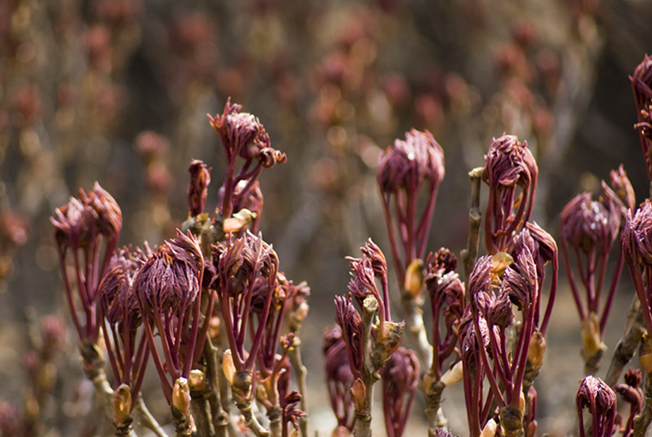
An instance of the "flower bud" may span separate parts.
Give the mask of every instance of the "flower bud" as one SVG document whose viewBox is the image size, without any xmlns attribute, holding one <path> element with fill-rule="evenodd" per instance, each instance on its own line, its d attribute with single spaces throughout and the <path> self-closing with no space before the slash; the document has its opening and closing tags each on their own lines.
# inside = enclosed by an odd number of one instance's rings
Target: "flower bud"
<svg viewBox="0 0 652 437">
<path fill-rule="evenodd" d="M 361 379 L 357 378 L 354 382 L 351 388 L 351 398 L 353 402 L 354 406 L 356 412 L 361 412 L 365 411 L 367 406 L 366 393 L 366 387 Z"/>
<path fill-rule="evenodd" d="M 172 395 L 172 406 L 180 413 L 185 417 L 189 417 L 190 413 L 190 391 L 187 379 L 183 377 L 179 377 L 175 382 Z"/>
<path fill-rule="evenodd" d="M 639 350 L 639 362 L 643 370 L 649 375 L 652 373 L 652 338 L 647 334 L 643 334 L 643 335 Z"/>
<path fill-rule="evenodd" d="M 492 417 L 485 425 L 480 435 L 480 437 L 492 437 L 496 436 L 498 425 L 494 419 Z"/>
<path fill-rule="evenodd" d="M 543 364 L 543 360 L 546 347 L 546 343 L 544 338 L 540 332 L 536 331 L 532 335 L 529 343 L 528 354 L 528 361 L 530 365 L 533 369 L 539 370 Z"/>
<path fill-rule="evenodd" d="M 243 229 L 247 224 L 256 219 L 257 215 L 247 209 L 242 209 L 231 217 L 224 220 L 223 229 L 225 233 L 236 233 Z"/>
<path fill-rule="evenodd" d="M 189 382 L 189 387 L 194 391 L 203 391 L 206 387 L 206 380 L 204 372 L 198 369 L 191 370 L 188 382 Z"/>
<path fill-rule="evenodd" d="M 450 386 L 458 382 L 462 381 L 463 377 L 463 362 L 460 360 L 451 368 L 445 372 L 442 376 L 440 380 L 445 386 Z"/>
<path fill-rule="evenodd" d="M 406 271 L 404 289 L 414 297 L 418 297 L 423 289 L 424 278 L 423 265 L 423 260 L 419 259 L 414 259 L 408 266 Z"/>
<path fill-rule="evenodd" d="M 227 349 L 223 354 L 222 359 L 222 369 L 226 379 L 233 386 L 235 371 L 236 371 L 233 359 L 231 350 Z"/>
<path fill-rule="evenodd" d="M 386 321 L 383 326 L 384 326 L 383 332 L 379 333 L 374 346 L 374 352 L 372 360 L 374 361 L 374 365 L 378 368 L 383 365 L 398 348 L 400 345 L 404 330 L 405 324 L 404 322 L 397 323 L 390 321 Z"/>
<path fill-rule="evenodd" d="M 598 352 L 606 350 L 606 345 L 602 342 L 600 334 L 600 327 L 598 318 L 595 313 L 591 312 L 587 318 L 582 323 L 582 330 L 583 354 L 585 354 L 586 358 L 591 357 L 598 353 Z"/>
<path fill-rule="evenodd" d="M 129 417 L 132 406 L 132 401 L 131 390 L 129 386 L 125 384 L 121 384 L 115 391 L 113 396 L 114 414 L 114 424 L 117 426 L 124 423 Z"/>
<path fill-rule="evenodd" d="M 251 393 L 252 385 L 253 381 L 252 372 L 248 370 L 241 370 L 243 371 L 238 371 L 234 374 L 232 386 L 233 390 L 238 392 L 244 399 L 248 399 Z"/>
<path fill-rule="evenodd" d="M 188 189 L 188 211 L 189 217 L 193 217 L 204 212 L 204 209 L 207 197 L 207 188 L 211 181 L 210 174 L 210 168 L 207 168 L 206 164 L 199 160 L 193 160 L 190 165 L 189 169 L 190 175 L 190 181 Z"/>
</svg>

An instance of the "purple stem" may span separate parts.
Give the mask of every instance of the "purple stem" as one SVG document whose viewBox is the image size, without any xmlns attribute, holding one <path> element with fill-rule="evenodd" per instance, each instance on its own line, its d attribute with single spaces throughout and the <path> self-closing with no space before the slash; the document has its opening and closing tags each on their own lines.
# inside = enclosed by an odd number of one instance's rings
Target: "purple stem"
<svg viewBox="0 0 652 437">
<path fill-rule="evenodd" d="M 618 258 L 616 268 L 613 274 L 612 279 L 606 301 L 600 321 L 600 329 L 601 337 L 603 337 L 605 332 L 607 320 L 610 312 L 615 294 L 620 278 L 622 271 L 624 258 L 621 250 L 619 250 Z"/>
<path fill-rule="evenodd" d="M 189 377 L 192 366 L 194 360 L 195 348 L 197 340 L 197 335 L 199 327 L 199 321 L 201 313 L 202 284 L 203 278 L 204 264 L 203 257 L 201 257 L 201 265 L 199 270 L 200 272 L 198 280 L 198 284 L 199 292 L 195 299 L 194 306 L 194 311 L 191 330 L 186 352 L 191 356 L 186 356 L 184 364 L 183 375 L 186 379 Z M 207 327 L 207 320 L 206 318 L 205 325 Z M 203 338 L 201 342 L 203 347 Z M 179 342 L 181 342 L 181 338 L 179 338 Z"/>
<path fill-rule="evenodd" d="M 80 338 L 83 339 L 83 335 L 81 326 L 78 317 L 76 303 L 72 291 L 67 272 L 65 257 L 65 253 L 62 253 L 60 249 L 58 248 L 60 264 L 61 271 L 65 286 L 67 300 L 69 308 L 73 322 Z"/>
<path fill-rule="evenodd" d="M 172 392 L 172 388 L 169 382 L 163 365 L 161 362 L 155 343 L 151 327 L 150 327 L 149 323 L 144 323 L 150 352 L 163 387 L 164 393 L 169 404 L 171 400 Z"/>
<path fill-rule="evenodd" d="M 554 301 L 556 296 L 558 276 L 558 260 L 556 252 L 553 261 L 553 276 L 551 285 L 551 289 L 545 314 L 541 325 L 540 331 L 543 337 L 544 336 L 551 316 Z M 540 300 L 541 293 L 539 293 L 539 298 Z"/>
<path fill-rule="evenodd" d="M 569 281 L 573 295 L 579 314 L 581 320 L 586 320 L 587 314 L 579 294 L 576 283 L 567 252 L 567 245 L 565 240 L 562 236 L 561 243 L 562 251 L 561 251 Z"/>
<path fill-rule="evenodd" d="M 390 203 L 391 199 L 389 195 L 383 194 L 381 192 L 383 201 L 383 207 L 386 225 L 390 242 L 393 260 L 395 265 L 397 277 L 401 288 L 404 286 L 405 278 L 405 272 L 401 263 L 398 251 L 394 229 L 392 222 L 390 208 Z"/>
</svg>

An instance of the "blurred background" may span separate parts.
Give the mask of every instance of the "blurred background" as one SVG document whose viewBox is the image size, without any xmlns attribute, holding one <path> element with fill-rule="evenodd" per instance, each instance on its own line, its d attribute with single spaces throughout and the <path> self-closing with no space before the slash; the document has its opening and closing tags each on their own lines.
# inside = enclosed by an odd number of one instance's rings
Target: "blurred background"
<svg viewBox="0 0 652 437">
<path fill-rule="evenodd" d="M 223 149 L 205 114 L 221 114 L 227 97 L 261 119 L 275 148 L 287 153 L 287 163 L 263 172 L 260 185 L 266 200 L 260 229 L 279 254 L 282 270 L 296 282 L 307 280 L 312 289 L 311 312 L 302 332 L 310 384 L 318 393 L 311 405 L 325 405 L 320 349 L 322 328 L 334 320 L 333 296 L 345 293 L 349 277 L 345 255 L 359 256 L 359 248 L 369 236 L 389 253 L 380 201 L 375 183 L 375 168 L 380 152 L 413 127 L 432 132 L 445 151 L 446 175 L 440 187 L 429 250 L 445 246 L 457 253 L 466 245 L 470 197 L 469 170 L 480 165 L 493 137 L 508 133 L 526 141 L 539 161 L 540 173 L 534 219 L 556 237 L 558 213 L 578 192 L 596 190 L 612 169 L 623 163 L 640 201 L 648 196 L 648 183 L 637 134 L 632 127 L 637 119 L 628 77 L 652 46 L 652 2 L 645 0 L 387 0 L 365 1 L 313 0 L 174 1 L 170 0 L 1 0 L 0 5 L 0 277 L 0 398 L 19 400 L 25 383 L 23 366 L 36 318 L 55 313 L 67 320 L 49 216 L 81 188 L 89 191 L 96 180 L 121 204 L 124 222 L 121 244 L 160 244 L 186 218 L 188 170 L 191 159 L 201 159 L 212 167 L 208 206 L 214 208 L 224 171 Z M 562 376 L 566 368 L 550 370 L 551 394 L 541 397 L 541 429 L 563 436 L 573 419 L 557 423 L 544 418 L 563 415 L 553 407 L 560 397 L 553 384 L 575 383 L 581 372 L 576 315 L 567 309 L 561 310 L 557 311 L 559 351 L 577 358 L 577 374 Z M 53 408 L 53 429 L 66 429 L 66 419 L 81 413 L 68 404 Z M 79 375 L 77 355 L 72 352 L 59 367 Z M 82 396 L 83 385 L 61 389 L 64 396 Z M 624 273 L 623 313 L 631 298 Z M 66 346 L 74 351 L 76 339 L 69 333 Z M 572 405 L 572 396 L 559 405 Z"/>
</svg>

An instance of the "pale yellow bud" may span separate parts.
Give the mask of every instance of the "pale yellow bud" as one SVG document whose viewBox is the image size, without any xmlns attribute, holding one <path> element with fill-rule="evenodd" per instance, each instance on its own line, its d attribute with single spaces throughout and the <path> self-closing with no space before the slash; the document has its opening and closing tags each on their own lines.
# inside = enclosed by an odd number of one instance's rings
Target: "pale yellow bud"
<svg viewBox="0 0 652 437">
<path fill-rule="evenodd" d="M 639 350 L 639 360 L 640 364 L 643 369 L 648 375 L 652 373 L 652 338 L 649 337 L 648 334 L 643 334 L 642 339 Z"/>
<path fill-rule="evenodd" d="M 420 295 L 422 290 L 424 281 L 423 262 L 421 259 L 414 259 L 409 265 L 406 270 L 405 281 L 404 287 L 406 291 L 410 293 L 412 296 L 416 297 Z"/>
<path fill-rule="evenodd" d="M 179 377 L 176 381 L 174 385 L 172 396 L 172 406 L 180 413 L 185 417 L 188 417 L 190 414 L 190 391 L 187 379 L 183 377 Z"/>
<path fill-rule="evenodd" d="M 542 365 L 545 351 L 546 347 L 546 343 L 544 338 L 539 331 L 535 331 L 532 336 L 529 343 L 528 356 L 528 361 L 533 369 L 539 370 Z"/>
<path fill-rule="evenodd" d="M 486 424 L 482 431 L 480 435 L 480 437 L 495 437 L 496 435 L 497 430 L 498 426 L 494 419 L 490 419 Z"/>
<path fill-rule="evenodd" d="M 355 411 L 362 412 L 366 410 L 366 404 L 367 406 L 366 397 L 366 387 L 361 379 L 357 378 L 354 382 L 351 389 L 351 398 L 354 405 Z"/>
<path fill-rule="evenodd" d="M 443 374 L 440 380 L 445 386 L 450 386 L 456 383 L 461 381 L 463 378 L 463 365 L 462 361 L 458 361 L 455 365 Z"/>
<path fill-rule="evenodd" d="M 189 385 L 192 390 L 200 391 L 206 389 L 206 381 L 204 373 L 200 369 L 195 369 L 190 372 L 189 381 Z"/>
<path fill-rule="evenodd" d="M 129 386 L 125 384 L 121 384 L 116 390 L 113 395 L 114 413 L 114 422 L 116 425 L 120 425 L 128 419 L 130 413 L 132 402 L 131 391 Z"/>
<path fill-rule="evenodd" d="M 256 218 L 256 213 L 252 212 L 245 208 L 244 208 L 230 218 L 225 219 L 223 225 L 223 229 L 225 233 L 229 233 L 236 232 L 240 231 L 245 226 Z"/>
<path fill-rule="evenodd" d="M 233 386 L 233 380 L 236 369 L 233 360 L 232 354 L 229 348 L 223 353 L 222 362 L 222 369 L 226 379 Z"/>
<path fill-rule="evenodd" d="M 606 346 L 602 341 L 600 337 L 600 327 L 597 314 L 591 312 L 587 318 L 582 323 L 582 340 L 584 349 L 585 359 L 592 357 L 598 353 L 598 352 L 606 350 Z"/>
<path fill-rule="evenodd" d="M 502 275 L 505 269 L 514 262 L 513 257 L 506 252 L 499 252 L 492 256 L 492 273 L 499 275 Z"/>
</svg>

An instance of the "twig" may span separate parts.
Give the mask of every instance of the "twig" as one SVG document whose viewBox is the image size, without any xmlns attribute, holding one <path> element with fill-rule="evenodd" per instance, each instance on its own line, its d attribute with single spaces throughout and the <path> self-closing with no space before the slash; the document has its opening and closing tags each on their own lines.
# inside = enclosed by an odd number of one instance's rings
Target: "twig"
<svg viewBox="0 0 652 437">
<path fill-rule="evenodd" d="M 150 430 L 158 437 L 168 437 L 167 433 L 163 429 L 152 415 L 146 406 L 142 397 L 142 394 L 139 394 L 134 407 L 134 410 L 138 412 L 140 425 Z"/>
<path fill-rule="evenodd" d="M 401 301 L 405 316 L 406 329 L 409 333 L 414 344 L 414 349 L 419 357 L 421 368 L 427 368 L 432 361 L 433 353 L 433 349 L 428 341 L 423 320 L 423 313 L 420 300 L 404 289 L 401 294 Z"/>
<path fill-rule="evenodd" d="M 445 385 L 439 380 L 429 385 L 425 390 L 425 397 L 427 405 L 425 412 L 427 417 L 428 427 L 428 437 L 433 437 L 437 436 L 437 429 L 446 425 L 441 423 L 439 411 L 441 411 L 441 399 Z"/>
<path fill-rule="evenodd" d="M 254 406 L 252 388 L 252 376 L 251 371 L 244 370 L 235 373 L 231 387 L 232 395 L 236 405 L 242 414 L 245 420 L 245 425 L 258 437 L 269 437 L 270 431 L 261 425 L 258 420 L 253 411 Z"/>
<path fill-rule="evenodd" d="M 210 406 L 208 402 L 208 393 L 205 391 L 193 391 L 191 393 L 191 406 L 192 414 L 197 430 L 198 436 L 203 437 L 215 436 L 215 432 L 210 415 Z"/>
<path fill-rule="evenodd" d="M 645 399 L 643 408 L 641 412 L 634 420 L 634 430 L 633 437 L 644 437 L 651 421 L 652 421 L 652 372 L 646 372 L 646 378 L 644 390 L 644 399 Z M 651 338 L 644 334 L 641 344 L 641 350 L 646 349 L 645 353 L 639 352 L 639 357 L 645 355 L 649 357 L 650 352 L 652 349 Z"/>
<path fill-rule="evenodd" d="M 212 424 L 217 437 L 226 437 L 227 428 L 230 422 L 228 414 L 223 408 L 220 394 L 219 379 L 219 374 L 220 370 L 217 364 L 217 356 L 218 350 L 213 346 L 212 339 L 208 336 L 204 345 L 204 357 L 206 361 L 207 381 L 207 385 L 209 392 L 208 399 L 212 420 Z"/>
<path fill-rule="evenodd" d="M 637 296 L 635 295 L 629 310 L 625 332 L 617 344 L 605 381 L 612 388 L 616 385 L 624 368 L 629 362 L 633 356 L 641 340 L 642 335 L 645 333 L 644 321 L 640 302 Z"/>
<path fill-rule="evenodd" d="M 371 346 L 372 339 L 371 333 L 373 322 L 373 318 L 378 308 L 378 303 L 373 296 L 369 296 L 364 300 L 363 309 L 363 325 L 364 327 L 362 345 L 363 349 L 363 366 L 362 371 L 364 394 L 364 399 L 354 400 L 356 418 L 357 418 L 354 430 L 354 437 L 371 437 L 372 434 L 371 429 L 373 394 L 373 385 L 380 378 L 377 372 L 378 368 L 372 363 Z M 355 392 L 356 388 L 354 383 L 353 391 Z"/>
<path fill-rule="evenodd" d="M 469 213 L 469 236 L 467 246 L 461 253 L 461 258 L 463 265 L 466 284 L 468 279 L 476 261 L 479 246 L 480 236 L 480 231 L 482 219 L 482 213 L 480 207 L 480 199 L 481 177 L 484 167 L 476 167 L 468 173 L 471 180 L 471 205 Z"/>
<path fill-rule="evenodd" d="M 300 407 L 302 411 L 307 414 L 299 419 L 300 430 L 302 437 L 308 437 L 308 429 L 307 400 L 306 402 L 307 389 L 306 384 L 307 370 L 302 361 L 300 349 L 301 343 L 299 337 L 295 337 L 294 344 L 292 349 L 289 353 L 290 360 L 297 378 L 298 389 L 301 396 Z"/>
</svg>

